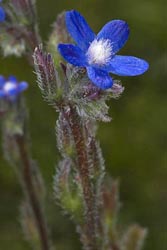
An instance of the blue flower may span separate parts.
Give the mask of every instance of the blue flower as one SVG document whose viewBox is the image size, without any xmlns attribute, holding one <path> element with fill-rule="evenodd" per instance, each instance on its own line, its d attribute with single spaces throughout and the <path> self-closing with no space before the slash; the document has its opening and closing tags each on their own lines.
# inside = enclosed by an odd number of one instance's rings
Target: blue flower
<svg viewBox="0 0 167 250">
<path fill-rule="evenodd" d="M 6 14 L 4 8 L 0 6 L 0 22 L 3 22 L 5 20 L 6 16 Z M 0 0 L 0 4 L 2 1 L 3 0 Z"/>
<path fill-rule="evenodd" d="M 28 85 L 25 81 L 19 83 L 15 77 L 13 76 L 11 76 L 7 79 L 0 75 L 0 99 L 7 99 L 11 101 L 14 101 L 20 93 L 26 89 L 27 89 Z"/>
<path fill-rule="evenodd" d="M 113 85 L 113 81 L 109 74 L 112 73 L 121 76 L 134 76 L 142 74 L 148 69 L 149 65 L 145 60 L 131 56 L 121 56 L 116 54 L 124 45 L 128 38 L 129 34 L 129 29 L 128 25 L 125 21 L 119 20 L 114 20 L 107 23 L 96 36 L 87 23 L 83 16 L 81 16 L 79 12 L 73 10 L 66 12 L 66 24 L 68 31 L 76 43 L 78 45 L 68 44 L 59 44 L 58 49 L 63 58 L 70 63 L 76 66 L 82 67 L 86 67 L 88 76 L 95 85 L 102 89 L 106 89 L 111 87 Z"/>
</svg>

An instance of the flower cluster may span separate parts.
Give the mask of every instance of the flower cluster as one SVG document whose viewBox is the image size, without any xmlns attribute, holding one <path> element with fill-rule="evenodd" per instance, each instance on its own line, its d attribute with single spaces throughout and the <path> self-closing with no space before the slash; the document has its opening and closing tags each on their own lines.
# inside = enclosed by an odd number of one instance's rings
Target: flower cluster
<svg viewBox="0 0 167 250">
<path fill-rule="evenodd" d="M 21 92 L 27 89 L 28 85 L 26 82 L 22 81 L 23 82 L 18 82 L 16 78 L 13 76 L 11 76 L 8 78 L 7 79 L 2 76 L 0 76 L 0 99 L 6 99 L 12 101 L 14 101 Z"/>
<path fill-rule="evenodd" d="M 5 20 L 6 16 L 6 14 L 4 9 L 1 5 L 0 7 L 0 22 L 3 22 Z M 0 4 L 2 1 L 3 0 L 0 0 Z"/>
<path fill-rule="evenodd" d="M 109 74 L 112 73 L 121 76 L 134 76 L 142 74 L 149 68 L 148 63 L 144 60 L 131 56 L 124 56 L 116 55 L 117 52 L 123 47 L 127 40 L 129 35 L 129 29 L 128 25 L 125 21 L 119 20 L 114 20 L 107 23 L 96 36 L 87 23 L 83 16 L 78 12 L 73 10 L 66 12 L 66 23 L 67 29 L 77 45 L 69 44 L 59 44 L 58 49 L 60 53 L 64 58 L 68 62 L 76 66 L 82 67 L 86 67 L 88 76 L 93 83 L 97 86 L 102 89 L 106 89 L 112 87 L 113 81 Z"/>
</svg>

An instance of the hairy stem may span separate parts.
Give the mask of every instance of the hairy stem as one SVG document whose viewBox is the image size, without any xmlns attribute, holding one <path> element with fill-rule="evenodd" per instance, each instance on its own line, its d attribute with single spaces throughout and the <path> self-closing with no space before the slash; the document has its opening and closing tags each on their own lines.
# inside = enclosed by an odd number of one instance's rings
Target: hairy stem
<svg viewBox="0 0 167 250">
<path fill-rule="evenodd" d="M 28 154 L 28 149 L 27 151 L 25 140 L 23 135 L 15 135 L 15 140 L 17 144 L 19 150 L 20 156 L 23 166 L 23 177 L 24 183 L 29 200 L 31 206 L 36 220 L 36 223 L 38 230 L 41 243 L 41 249 L 44 250 L 49 250 L 50 248 L 49 240 L 48 235 L 47 227 L 46 223 L 41 206 L 36 192 L 34 188 L 33 181 L 32 177 L 31 164 Z"/>
<path fill-rule="evenodd" d="M 90 178 L 88 159 L 88 157 L 86 149 L 86 143 L 83 131 L 83 126 L 82 122 L 75 109 L 75 108 L 71 107 L 71 105 L 68 109 L 64 111 L 64 115 L 70 126 L 74 141 L 76 150 L 78 167 L 82 184 L 83 193 L 85 205 L 85 232 L 86 240 L 82 240 L 85 248 L 87 250 L 97 250 L 96 239 L 96 232 L 95 234 L 96 228 L 95 213 L 95 209 L 94 204 L 95 206 L 94 198 L 95 198 L 92 185 Z"/>
</svg>

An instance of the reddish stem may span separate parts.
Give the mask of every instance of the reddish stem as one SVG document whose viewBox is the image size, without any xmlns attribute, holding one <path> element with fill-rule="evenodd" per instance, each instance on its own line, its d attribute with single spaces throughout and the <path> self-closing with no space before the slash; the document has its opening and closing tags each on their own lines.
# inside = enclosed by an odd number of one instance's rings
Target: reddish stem
<svg viewBox="0 0 167 250">
<path fill-rule="evenodd" d="M 64 116 L 69 124 L 74 140 L 76 150 L 78 167 L 82 183 L 83 194 L 84 198 L 86 211 L 85 212 L 85 234 L 86 238 L 85 242 L 83 241 L 86 250 L 97 250 L 96 240 L 95 229 L 96 225 L 95 218 L 95 209 L 94 194 L 93 189 L 90 178 L 88 159 L 87 152 L 85 146 L 86 145 L 85 138 L 83 132 L 83 126 L 82 122 L 75 109 L 76 108 L 74 108 L 70 106 L 68 110 L 63 111 L 64 115 Z"/>
</svg>

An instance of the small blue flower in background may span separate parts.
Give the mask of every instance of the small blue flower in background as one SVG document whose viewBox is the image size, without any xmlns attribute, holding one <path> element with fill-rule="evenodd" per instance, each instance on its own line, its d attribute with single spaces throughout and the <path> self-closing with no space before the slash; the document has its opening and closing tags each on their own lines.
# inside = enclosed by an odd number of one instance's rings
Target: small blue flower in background
<svg viewBox="0 0 167 250">
<path fill-rule="evenodd" d="M 142 74 L 148 69 L 149 65 L 145 60 L 131 56 L 121 56 L 116 54 L 124 45 L 128 38 L 129 34 L 129 29 L 128 25 L 125 21 L 119 20 L 115 20 L 108 22 L 96 36 L 87 23 L 85 19 L 81 16 L 79 12 L 74 10 L 66 12 L 66 24 L 68 31 L 76 43 L 78 45 L 68 44 L 59 44 L 58 49 L 60 53 L 64 58 L 68 62 L 76 66 L 82 67 L 86 67 L 88 76 L 95 85 L 102 89 L 106 89 L 112 87 L 113 81 L 109 74 L 112 73 L 121 76 L 134 76 Z"/>
<path fill-rule="evenodd" d="M 6 16 L 6 14 L 4 8 L 0 6 L 0 22 L 3 22 L 5 20 Z M 0 0 L 0 4 L 2 1 L 3 0 Z"/>
<path fill-rule="evenodd" d="M 17 96 L 23 91 L 27 89 L 28 85 L 25 81 L 19 83 L 15 77 L 13 76 L 11 76 L 8 78 L 7 79 L 0 75 L 0 99 L 4 99 L 4 98 L 9 100 L 12 101 L 16 100 Z"/>
</svg>

